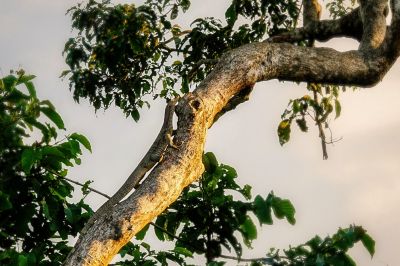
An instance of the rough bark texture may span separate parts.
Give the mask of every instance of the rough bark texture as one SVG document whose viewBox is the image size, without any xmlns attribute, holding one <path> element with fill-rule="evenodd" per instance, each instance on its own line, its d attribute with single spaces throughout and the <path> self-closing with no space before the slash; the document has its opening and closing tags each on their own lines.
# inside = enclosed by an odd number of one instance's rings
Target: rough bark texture
<svg viewBox="0 0 400 266">
<path fill-rule="evenodd" d="M 203 171 L 202 156 L 207 130 L 213 123 L 217 114 L 243 89 L 251 87 L 256 82 L 273 79 L 296 81 L 353 85 L 365 87 L 372 86 L 380 81 L 399 55 L 400 41 L 399 31 L 400 27 L 400 0 L 394 0 L 391 7 L 393 14 L 391 25 L 387 27 L 384 21 L 387 1 L 381 0 L 360 0 L 361 7 L 341 20 L 319 22 L 313 19 L 304 29 L 308 35 L 318 39 L 318 34 L 322 34 L 324 39 L 345 35 L 361 40 L 359 51 L 340 52 L 327 48 L 301 47 L 286 43 L 276 43 L 266 42 L 249 44 L 228 52 L 220 60 L 213 70 L 195 91 L 184 96 L 176 107 L 178 122 L 174 142 L 178 148 L 167 147 L 163 159 L 153 169 L 137 190 L 125 200 L 114 206 L 107 214 L 100 217 L 77 242 L 75 248 L 66 261 L 65 265 L 106 265 L 120 249 L 125 244 L 138 232 L 177 199 L 183 189 L 201 175 Z M 353 25 L 351 29 L 358 29 L 355 33 L 345 29 L 346 25 Z M 315 0 L 307 0 L 309 5 L 316 4 Z M 350 22 L 349 17 L 357 18 Z M 330 29 L 321 31 L 321 27 Z M 293 36 L 299 32 L 295 31 Z"/>
<path fill-rule="evenodd" d="M 81 231 L 81 235 L 86 234 L 87 230 L 103 215 L 105 215 L 117 204 L 135 188 L 137 187 L 139 183 L 150 169 L 161 160 L 165 150 L 169 144 L 175 147 L 172 143 L 171 137 L 173 132 L 173 117 L 176 103 L 178 99 L 178 97 L 168 103 L 165 109 L 164 121 L 159 133 L 154 142 L 148 151 L 138 165 L 119 189 L 111 198 L 103 204 L 89 220 Z"/>
</svg>

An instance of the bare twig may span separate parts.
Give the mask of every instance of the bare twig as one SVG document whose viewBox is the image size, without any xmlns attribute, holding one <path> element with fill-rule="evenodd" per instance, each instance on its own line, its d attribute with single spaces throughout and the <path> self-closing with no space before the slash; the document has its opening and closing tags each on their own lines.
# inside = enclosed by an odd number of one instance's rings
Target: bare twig
<svg viewBox="0 0 400 266">
<path fill-rule="evenodd" d="M 74 184 L 78 185 L 82 187 L 87 187 L 87 189 L 104 197 L 108 199 L 112 198 L 111 197 L 104 193 L 89 186 L 84 186 L 86 185 L 79 182 L 66 177 L 61 177 L 63 176 L 57 175 L 64 179 Z"/>
</svg>

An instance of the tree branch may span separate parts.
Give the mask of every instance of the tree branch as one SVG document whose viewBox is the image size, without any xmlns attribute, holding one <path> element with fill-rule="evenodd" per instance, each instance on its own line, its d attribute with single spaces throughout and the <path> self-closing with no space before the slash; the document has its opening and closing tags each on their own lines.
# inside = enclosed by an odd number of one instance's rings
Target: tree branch
<svg viewBox="0 0 400 266">
<path fill-rule="evenodd" d="M 359 0 L 360 6 L 360 12 L 361 18 L 363 25 L 363 34 L 360 45 L 359 50 L 367 52 L 372 49 L 375 49 L 381 46 L 385 38 L 386 32 L 386 17 L 388 13 L 388 4 L 387 0 Z"/>
<path fill-rule="evenodd" d="M 205 252 L 205 250 L 201 248 L 197 247 L 196 247 L 191 243 L 184 240 L 172 233 L 160 226 L 152 222 L 149 223 L 149 224 L 166 234 L 175 239 L 182 242 L 199 252 Z M 228 259 L 239 261 L 249 261 L 247 262 L 255 261 L 259 261 L 264 259 L 266 258 L 255 258 L 251 259 L 243 258 L 221 254 L 217 257 Z M 88 185 L 87 189 L 104 197 L 108 199 L 111 199 L 111 197 L 104 193 L 89 186 Z M 79 186 L 84 187 L 85 185 L 77 181 L 65 177 L 61 177 L 68 181 Z M 109 264 L 112 265 L 114 264 Z"/>
<path fill-rule="evenodd" d="M 178 117 L 178 124 L 174 141 L 178 148 L 167 146 L 162 161 L 155 166 L 139 188 L 135 191 L 125 200 L 112 207 L 110 211 L 98 218 L 97 222 L 89 228 L 87 234 L 80 236 L 75 248 L 69 256 L 65 265 L 106 265 L 119 250 L 125 244 L 138 232 L 177 199 L 183 189 L 198 178 L 203 171 L 202 157 L 207 130 L 212 124 L 216 116 L 227 104 L 233 96 L 238 94 L 241 90 L 257 82 L 272 79 L 301 82 L 326 83 L 366 87 L 373 86 L 381 80 L 396 59 L 399 53 L 396 49 L 400 46 L 399 36 L 394 31 L 399 26 L 398 19 L 400 11 L 400 2 L 396 0 L 393 5 L 396 12 L 397 21 L 391 30 L 390 37 L 384 39 L 385 46 L 375 47 L 376 42 L 365 40 L 369 45 L 363 44 L 358 51 L 339 52 L 329 48 L 301 47 L 285 43 L 258 43 L 248 44 L 230 51 L 223 55 L 214 69 L 194 91 L 185 95 L 176 106 L 176 113 Z M 375 27 L 369 28 L 364 26 L 364 30 L 372 29 L 368 36 L 375 36 Z"/>
<path fill-rule="evenodd" d="M 342 37 L 346 37 L 355 39 L 361 41 L 363 33 L 363 26 L 359 12 L 359 8 L 357 8 L 352 11 L 339 19 L 333 20 L 328 20 L 314 21 L 310 23 L 307 27 L 298 28 L 293 31 L 273 36 L 265 41 L 278 43 L 283 42 L 296 43 L 308 39 L 314 39 L 318 41 L 323 42 L 327 41 L 333 38 Z"/>
<path fill-rule="evenodd" d="M 178 99 L 177 98 L 168 102 L 168 103 L 165 109 L 164 121 L 160 131 L 156 139 L 148 151 L 135 169 L 115 194 L 98 209 L 85 225 L 81 231 L 81 235 L 84 235 L 87 231 L 89 227 L 93 226 L 98 218 L 105 215 L 118 203 L 135 188 L 144 177 L 147 172 L 157 163 L 161 160 L 165 150 L 168 145 L 171 144 L 171 138 L 173 130 L 173 117 L 176 103 Z"/>
<path fill-rule="evenodd" d="M 111 197 L 104 193 L 89 186 L 88 185 L 87 189 L 102 196 L 108 199 L 111 199 Z M 78 185 L 82 187 L 85 187 L 85 185 L 79 182 L 66 177 L 63 177 L 59 176 L 62 178 L 70 182 L 71 183 Z"/>
</svg>

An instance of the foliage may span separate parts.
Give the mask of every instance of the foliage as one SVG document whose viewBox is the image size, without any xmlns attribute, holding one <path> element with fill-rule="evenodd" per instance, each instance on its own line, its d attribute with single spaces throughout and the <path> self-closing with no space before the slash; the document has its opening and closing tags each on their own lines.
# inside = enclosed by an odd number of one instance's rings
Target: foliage
<svg viewBox="0 0 400 266">
<path fill-rule="evenodd" d="M 268 265 L 280 266 L 289 265 L 293 266 L 308 265 L 315 265 L 319 266 L 326 265 L 342 265 L 351 266 L 356 264 L 350 256 L 346 252 L 360 240 L 371 256 L 373 256 L 375 243 L 362 227 L 358 226 L 350 226 L 349 228 L 343 229 L 339 229 L 337 233 L 331 237 L 329 236 L 322 240 L 319 236 L 316 236 L 302 245 L 283 251 L 284 255 L 279 254 L 279 250 L 271 249 L 266 259 L 262 260 L 258 263 L 252 265 L 261 265 L 261 263 Z"/>
<path fill-rule="evenodd" d="M 175 242 L 177 246 L 184 246 L 192 252 L 197 252 L 206 256 L 209 262 L 220 255 L 223 247 L 230 251 L 233 249 L 239 258 L 242 254 L 242 246 L 237 236 L 236 232 L 240 234 L 245 245 L 250 248 L 252 240 L 257 239 L 257 230 L 252 217 L 257 217 L 260 224 L 272 224 L 272 210 L 278 219 L 287 218 L 293 225 L 295 221 L 293 205 L 287 200 L 283 200 L 271 193 L 265 198 L 258 195 L 252 203 L 251 198 L 251 187 L 247 185 L 240 187 L 235 181 L 237 174 L 233 168 L 224 164 L 219 165 L 213 153 L 207 153 L 203 156 L 206 170 L 198 183 L 194 183 L 184 190 L 179 199 L 168 208 L 167 212 L 159 216 L 155 224 L 173 234 L 178 233 L 179 240 Z M 173 240 L 170 236 L 155 228 L 155 233 L 160 240 Z M 243 197 L 246 201 L 235 200 L 233 194 L 236 193 Z"/>
<path fill-rule="evenodd" d="M 233 0 L 225 13 L 225 22 L 212 18 L 197 18 L 191 24 L 190 29 L 184 30 L 176 23 L 176 19 L 181 12 L 186 12 L 190 7 L 190 0 L 148 0 L 142 5 L 137 7 L 133 4 L 113 5 L 107 0 L 99 2 L 89 0 L 87 4 L 81 4 L 69 10 L 77 35 L 66 43 L 64 51 L 70 70 L 64 72 L 62 76 L 69 76 L 70 88 L 74 90 L 74 99 L 88 98 L 96 110 L 102 107 L 107 109 L 112 103 L 122 109 L 127 116 L 132 116 L 136 121 L 140 118 L 139 109 L 148 104 L 144 96 L 170 98 L 189 91 L 191 86 L 201 82 L 220 56 L 226 51 L 244 44 L 261 40 L 266 37 L 292 28 L 298 16 L 298 0 Z"/>
<path fill-rule="evenodd" d="M 190 0 L 148 0 L 137 8 L 134 4 L 112 5 L 109 0 L 97 1 L 91 0 L 85 5 L 81 4 L 69 10 L 77 36 L 66 43 L 64 52 L 70 69 L 64 72 L 63 76 L 69 76 L 70 88 L 74 90 L 74 97 L 77 101 L 81 98 L 88 98 L 96 109 L 109 107 L 112 103 L 123 110 L 126 116 L 131 116 L 137 122 L 140 118 L 139 108 L 149 105 L 146 95 L 168 99 L 187 92 L 194 86 L 203 80 L 212 68 L 219 57 L 226 51 L 240 46 L 244 44 L 263 40 L 267 37 L 291 30 L 296 26 L 301 5 L 298 0 L 233 0 L 225 12 L 225 22 L 212 18 L 197 18 L 191 24 L 189 29 L 184 30 L 175 22 L 180 13 L 190 9 Z M 281 146 L 290 140 L 291 122 L 295 121 L 302 131 L 308 131 L 306 114 L 319 126 L 320 136 L 324 135 L 322 125 L 328 128 L 328 117 L 334 109 L 337 118 L 340 114 L 341 106 L 338 99 L 337 86 L 313 84 L 307 87 L 312 93 L 316 92 L 322 96 L 321 102 L 317 97 L 304 98 L 292 100 L 282 116 L 282 120 L 278 127 L 278 135 Z M 327 7 L 334 18 L 341 17 L 353 7 L 356 1 L 327 1 Z M 311 106 L 314 112 L 311 116 L 307 106 Z M 323 89 L 333 91 L 325 94 Z M 302 41 L 298 45 L 308 44 Z"/>
<path fill-rule="evenodd" d="M 64 259 L 70 249 L 67 242 L 69 236 L 76 236 L 92 212 L 89 206 L 82 200 L 76 203 L 71 200 L 73 188 L 64 178 L 67 174 L 67 168 L 76 164 L 80 164 L 81 145 L 90 150 L 90 144 L 84 136 L 76 133 L 66 136 L 62 141 L 57 141 L 58 130 L 64 130 L 64 123 L 52 104 L 48 100 L 41 101 L 37 98 L 35 88 L 32 82 L 35 76 L 25 74 L 22 70 L 0 79 L 0 228 L 0 265 L 31 265 L 38 264 L 43 265 L 56 264 Z"/>
<path fill-rule="evenodd" d="M 152 250 L 149 244 L 142 242 L 139 244 L 134 244 L 130 242 L 124 246 L 120 252 L 121 258 L 128 257 L 126 260 L 122 261 L 116 263 L 116 265 L 131 266 L 136 265 L 144 265 L 148 266 L 157 265 L 161 265 L 166 266 L 173 262 L 177 265 L 186 265 L 186 257 L 192 257 L 192 253 L 184 248 L 177 247 L 170 251 L 156 251 Z"/>
<path fill-rule="evenodd" d="M 176 24 L 176 19 L 190 8 L 190 0 L 147 0 L 141 7 L 130 4 L 113 5 L 109 0 L 88 0 L 86 4 L 80 4 L 69 10 L 76 35 L 65 44 L 64 54 L 69 68 L 61 76 L 68 77 L 75 100 L 88 99 L 96 109 L 109 107 L 113 104 L 137 122 L 140 118 L 139 109 L 148 105 L 149 96 L 168 99 L 188 92 L 205 78 L 221 55 L 226 51 L 294 28 L 299 17 L 299 0 L 233 0 L 225 12 L 225 21 L 212 18 L 196 18 L 187 30 Z M 90 142 L 82 135 L 73 133 L 58 141 L 58 132 L 65 129 L 63 120 L 49 101 L 39 101 L 32 81 L 34 77 L 19 71 L 0 79 L 0 265 L 59 265 L 71 249 L 67 237 L 76 236 L 93 211 L 82 199 L 76 203 L 71 202 L 73 188 L 66 180 L 67 168 L 80 163 L 81 147 L 91 150 Z M 231 166 L 219 164 L 213 153 L 206 153 L 203 160 L 205 171 L 197 182 L 185 189 L 179 199 L 155 220 L 154 228 L 157 238 L 162 241 L 175 241 L 175 249 L 168 251 L 155 251 L 143 241 L 149 226 L 137 235 L 140 244 L 128 243 L 120 252 L 122 259 L 117 265 L 167 265 L 173 262 L 179 265 L 187 265 L 187 259 L 197 254 L 205 256 L 209 265 L 222 265 L 223 251 L 234 252 L 238 261 L 242 259 L 243 247 L 251 248 L 252 243 L 257 237 L 257 220 L 260 226 L 273 224 L 273 217 L 295 224 L 295 208 L 289 200 L 278 197 L 272 192 L 265 196 L 252 197 L 250 185 L 241 186 L 236 183 L 237 173 Z M 362 227 L 351 226 L 323 239 L 317 236 L 304 244 L 281 251 L 272 248 L 262 259 L 247 260 L 253 265 L 356 265 L 346 252 L 360 240 L 372 257 L 375 243 Z M 289 141 L 293 120 L 303 132 L 308 130 L 307 117 L 317 124 L 327 124 L 330 115 L 340 116 L 339 86 L 310 84 L 307 88 L 310 94 L 290 101 L 278 127 L 279 142 L 283 144 Z M 340 17 L 350 8 L 345 1 L 328 1 L 327 5 L 333 17 Z M 90 191 L 89 182 L 82 186 L 84 196 Z"/>
<path fill-rule="evenodd" d="M 330 16 L 334 19 L 340 18 L 341 17 L 352 10 L 356 3 L 356 0 L 329 0 L 327 4 L 326 3 L 326 8 L 328 9 Z"/>
<path fill-rule="evenodd" d="M 346 86 L 328 85 L 324 85 L 311 83 L 307 88 L 312 94 L 311 95 L 307 94 L 297 99 L 290 100 L 288 106 L 283 113 L 281 117 L 282 120 L 279 125 L 277 130 L 280 144 L 282 145 L 286 143 L 290 140 L 291 126 L 292 122 L 295 121 L 297 125 L 302 132 L 307 132 L 308 130 L 307 120 L 312 119 L 315 124 L 323 124 L 327 128 L 329 127 L 328 123 L 328 119 L 333 112 L 335 115 L 335 119 L 339 117 L 341 113 L 341 105 L 339 101 L 339 93 L 346 90 Z"/>
<path fill-rule="evenodd" d="M 279 198 L 271 192 L 265 197 L 258 195 L 253 199 L 251 195 L 251 187 L 247 185 L 241 186 L 236 183 L 237 173 L 232 167 L 219 163 L 213 153 L 206 153 L 203 157 L 205 171 L 198 182 L 192 184 L 186 188 L 176 202 L 169 207 L 164 213 L 157 217 L 154 228 L 157 238 L 162 241 L 175 241 L 175 250 L 168 252 L 163 251 L 159 253 L 150 250 L 148 244 L 144 244 L 145 252 L 140 252 L 140 245 L 129 244 L 123 250 L 123 255 L 130 255 L 133 259 L 122 262 L 117 265 L 145 265 L 152 265 L 155 260 L 166 266 L 166 258 L 181 265 L 187 265 L 181 256 L 192 257 L 195 253 L 205 256 L 209 265 L 222 265 L 223 261 L 219 262 L 215 259 L 224 258 L 223 250 L 236 252 L 236 260 L 241 261 L 243 248 L 242 241 L 249 249 L 253 240 L 257 239 L 257 228 L 253 220 L 256 216 L 260 226 L 273 224 L 272 213 L 279 219 L 285 218 L 291 224 L 295 224 L 295 208 L 289 200 Z M 271 249 L 264 258 L 250 260 L 253 265 L 344 265 L 356 265 L 346 252 L 357 242 L 361 241 L 372 256 L 374 252 L 374 242 L 362 227 L 356 226 L 351 226 L 346 229 L 341 229 L 332 237 L 326 237 L 323 241 L 318 235 L 303 245 L 284 250 L 282 255 L 279 250 Z M 137 237 L 138 241 L 143 239 L 149 227 L 145 227 Z M 144 260 L 146 255 L 156 257 L 149 260 Z M 242 197 L 245 201 L 236 200 L 237 196 Z"/>
<path fill-rule="evenodd" d="M 346 91 L 346 87 L 329 84 L 323 84 L 307 83 L 307 89 L 312 95 L 307 94 L 300 98 L 290 100 L 288 105 L 281 117 L 281 121 L 278 127 L 277 131 L 280 144 L 283 145 L 290 140 L 291 128 L 292 121 L 295 121 L 297 125 L 302 132 L 308 132 L 307 120 L 309 119 L 313 120 L 314 124 L 318 126 L 319 130 L 319 134 L 322 141 L 322 146 L 324 159 L 327 159 L 326 148 L 326 144 L 334 142 L 331 136 L 331 141 L 326 141 L 325 137 L 324 128 L 329 128 L 329 117 L 335 110 L 335 119 L 339 117 L 341 113 L 341 105 L 339 99 L 339 90 Z M 337 19 L 343 16 L 354 8 L 356 1 L 354 0 L 341 0 L 337 1 L 327 0 L 326 7 L 329 11 L 330 16 L 334 19 Z M 297 45 L 304 46 L 312 45 L 314 40 L 300 41 Z M 309 107 L 312 107 L 310 112 Z"/>
</svg>

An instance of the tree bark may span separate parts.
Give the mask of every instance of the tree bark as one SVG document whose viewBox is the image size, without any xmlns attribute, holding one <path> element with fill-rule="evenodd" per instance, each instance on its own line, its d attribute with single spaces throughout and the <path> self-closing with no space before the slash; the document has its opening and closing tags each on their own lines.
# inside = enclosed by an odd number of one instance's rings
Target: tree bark
<svg viewBox="0 0 400 266">
<path fill-rule="evenodd" d="M 400 0 L 392 1 L 392 24 L 388 27 L 381 21 L 385 16 L 383 12 L 387 1 L 365 0 L 360 2 L 360 17 L 363 24 L 363 32 L 359 50 L 354 51 L 340 52 L 327 48 L 300 47 L 287 43 L 277 43 L 265 42 L 248 44 L 228 52 L 221 58 L 215 68 L 193 92 L 185 95 L 176 106 L 178 121 L 174 142 L 177 148 L 168 146 L 162 160 L 153 169 L 137 190 L 102 217 L 79 239 L 64 265 L 107 265 L 119 250 L 123 246 L 138 232 L 177 199 L 183 189 L 198 178 L 203 172 L 202 156 L 208 128 L 212 125 L 216 116 L 227 104 L 230 100 L 242 90 L 260 81 L 275 79 L 288 81 L 326 83 L 367 87 L 373 86 L 381 80 L 398 57 L 400 48 L 399 34 Z M 336 37 L 341 28 L 329 33 Z M 311 34 L 314 30 L 311 28 L 306 30 Z M 319 27 L 313 27 L 316 32 Z M 360 36 L 359 32 L 353 36 Z"/>
</svg>

